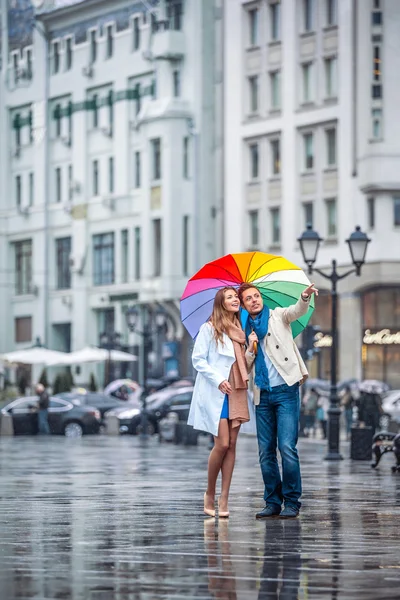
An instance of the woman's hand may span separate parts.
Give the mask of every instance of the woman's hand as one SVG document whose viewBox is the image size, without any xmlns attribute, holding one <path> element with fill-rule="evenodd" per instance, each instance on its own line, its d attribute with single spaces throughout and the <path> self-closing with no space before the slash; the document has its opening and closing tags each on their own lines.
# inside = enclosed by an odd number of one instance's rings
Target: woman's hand
<svg viewBox="0 0 400 600">
<path fill-rule="evenodd" d="M 218 387 L 218 388 L 222 393 L 230 395 L 228 394 L 232 393 L 232 388 L 228 381 L 226 380 L 224 380 Z"/>
<path fill-rule="evenodd" d="M 248 338 L 249 347 L 250 351 L 252 351 L 254 343 L 258 343 L 258 338 L 257 334 L 253 331 L 254 332 L 251 332 Z"/>
</svg>

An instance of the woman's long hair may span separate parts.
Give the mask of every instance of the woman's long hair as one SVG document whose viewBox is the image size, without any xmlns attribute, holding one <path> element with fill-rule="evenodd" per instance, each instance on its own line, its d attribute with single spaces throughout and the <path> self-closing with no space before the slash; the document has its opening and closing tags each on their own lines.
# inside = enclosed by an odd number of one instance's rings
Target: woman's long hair
<svg viewBox="0 0 400 600">
<path fill-rule="evenodd" d="M 233 287 L 226 287 L 219 290 L 216 295 L 214 301 L 213 310 L 210 318 L 209 319 L 214 328 L 214 334 L 216 343 L 220 342 L 223 343 L 223 333 L 228 334 L 229 329 L 232 324 L 232 320 L 229 313 L 224 306 L 225 292 L 232 291 L 237 295 L 237 290 Z M 240 322 L 238 317 L 235 313 L 233 323 L 240 327 Z"/>
</svg>

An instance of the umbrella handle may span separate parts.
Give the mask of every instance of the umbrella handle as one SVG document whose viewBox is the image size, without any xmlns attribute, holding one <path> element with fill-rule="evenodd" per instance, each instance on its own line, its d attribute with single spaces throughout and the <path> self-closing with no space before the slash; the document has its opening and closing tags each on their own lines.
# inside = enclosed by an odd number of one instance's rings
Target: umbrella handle
<svg viewBox="0 0 400 600">
<path fill-rule="evenodd" d="M 258 350 L 258 346 L 257 342 L 254 342 L 253 345 L 253 353 L 256 357 Z"/>
</svg>

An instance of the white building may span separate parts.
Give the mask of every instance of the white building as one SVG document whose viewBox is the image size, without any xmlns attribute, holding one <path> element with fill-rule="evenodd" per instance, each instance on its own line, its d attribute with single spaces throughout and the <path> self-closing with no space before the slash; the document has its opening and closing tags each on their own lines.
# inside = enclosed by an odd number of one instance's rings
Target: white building
<svg viewBox="0 0 400 600">
<path fill-rule="evenodd" d="M 333 257 L 343 269 L 351 265 L 348 248 L 344 241 L 358 224 L 372 238 L 361 277 L 352 276 L 340 282 L 339 357 L 341 378 L 358 377 L 385 379 L 395 387 L 400 387 L 400 297 L 400 121 L 398 117 L 400 94 L 400 3 L 395 0 L 230 0 L 225 5 L 224 38 L 225 96 L 225 248 L 227 252 L 254 248 L 283 255 L 300 265 L 304 264 L 296 240 L 310 221 L 324 239 L 316 266 L 329 268 Z M 329 298 L 320 298 L 315 320 L 329 333 Z M 329 376 L 329 351 L 322 350 L 319 376 Z M 326 281 L 314 276 L 320 287 L 331 289 Z"/>
<path fill-rule="evenodd" d="M 3 66 L 0 96 L 0 282 L 1 289 L 0 352 L 31 345 L 38 336 L 47 347 L 66 351 L 97 343 L 103 331 L 119 331 L 129 343 L 124 314 L 126 306 L 161 303 L 171 317 L 169 335 L 180 340 L 184 334 L 179 317 L 179 298 L 189 275 L 201 264 L 221 253 L 222 239 L 218 233 L 220 218 L 218 186 L 223 184 L 214 176 L 222 142 L 216 124 L 220 87 L 214 76 L 220 19 L 215 0 L 112 0 L 36 0 L 36 22 L 33 30 L 28 21 L 34 16 L 28 0 L 10 3 L 8 37 L 5 27 L 2 42 Z"/>
</svg>

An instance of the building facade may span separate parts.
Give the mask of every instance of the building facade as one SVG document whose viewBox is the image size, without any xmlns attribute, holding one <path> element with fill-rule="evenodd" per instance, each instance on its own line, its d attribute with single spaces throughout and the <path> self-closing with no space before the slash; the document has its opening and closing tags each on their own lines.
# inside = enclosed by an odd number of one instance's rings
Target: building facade
<svg viewBox="0 0 400 600">
<path fill-rule="evenodd" d="M 227 252 L 254 249 L 284 255 L 299 265 L 303 264 L 297 240 L 309 222 L 323 239 L 316 266 L 329 270 L 332 259 L 337 259 L 340 269 L 348 269 L 352 262 L 345 240 L 358 224 L 372 238 L 361 277 L 352 276 L 339 283 L 339 349 L 340 378 L 364 377 L 385 380 L 394 387 L 400 387 L 399 363 L 400 355 L 400 123 L 396 116 L 400 95 L 400 84 L 396 75 L 400 66 L 400 4 L 394 0 L 235 0 L 226 4 L 224 30 L 225 101 L 225 244 Z M 313 321 L 323 329 L 317 342 L 322 351 L 312 366 L 312 374 L 329 378 L 330 311 L 327 306 L 329 295 L 320 297 Z M 321 289 L 327 292 L 325 280 L 315 275 L 315 280 Z"/>
<path fill-rule="evenodd" d="M 2 296 L 0 352 L 31 345 L 37 337 L 49 348 L 67 351 L 98 343 L 102 332 L 120 332 L 127 347 L 141 345 L 138 336 L 129 336 L 123 313 L 131 305 L 153 308 L 161 304 L 168 314 L 167 328 L 153 346 L 159 356 L 164 338 L 181 341 L 183 356 L 188 343 L 179 318 L 179 299 L 189 275 L 201 264 L 215 257 L 221 250 L 219 195 L 215 169 L 221 144 L 216 123 L 220 92 L 210 65 L 215 65 L 220 19 L 215 0 L 135 0 L 36 0 L 36 11 L 27 0 L 8 3 L 8 28 L 3 28 L 2 45 L 3 66 L 0 93 L 0 158 L 1 162 L 0 201 L 0 277 Z"/>
</svg>

